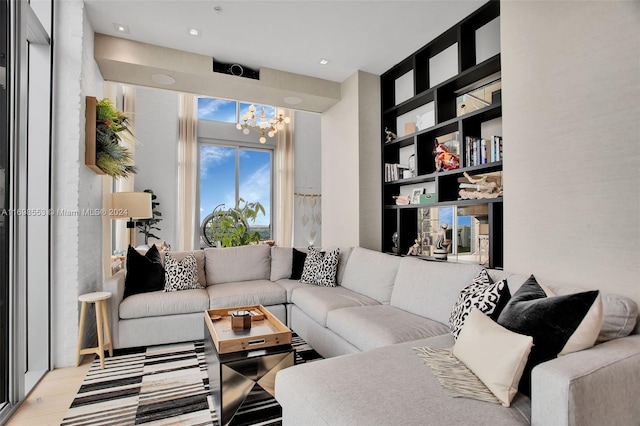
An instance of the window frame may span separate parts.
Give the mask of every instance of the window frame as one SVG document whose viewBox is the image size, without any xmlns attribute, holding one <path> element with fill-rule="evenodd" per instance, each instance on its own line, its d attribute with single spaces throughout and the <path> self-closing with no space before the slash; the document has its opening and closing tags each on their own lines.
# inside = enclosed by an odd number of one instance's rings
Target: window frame
<svg viewBox="0 0 640 426">
<path fill-rule="evenodd" d="M 275 179 L 275 145 L 271 145 L 230 140 L 224 140 L 207 138 L 198 136 L 198 156 L 197 183 L 196 188 L 197 196 L 195 213 L 196 217 L 196 243 L 195 247 L 203 248 L 200 239 L 200 235 L 202 224 L 201 211 L 201 181 L 202 147 L 207 146 L 231 148 L 235 149 L 235 199 L 236 205 L 240 197 L 240 154 L 242 150 L 269 152 L 270 156 L 270 187 L 268 216 L 270 240 L 274 239 L 275 227 L 274 229 L 275 191 L 274 185 Z M 230 123 L 216 122 L 227 125 Z M 253 202 L 253 200 L 244 200 L 246 201 Z"/>
</svg>

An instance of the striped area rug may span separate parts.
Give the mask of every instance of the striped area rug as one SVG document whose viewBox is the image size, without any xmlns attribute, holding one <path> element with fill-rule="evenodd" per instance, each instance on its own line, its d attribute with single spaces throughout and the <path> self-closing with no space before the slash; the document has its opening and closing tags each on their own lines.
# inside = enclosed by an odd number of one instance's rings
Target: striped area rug
<svg viewBox="0 0 640 426">
<path fill-rule="evenodd" d="M 191 342 L 120 351 L 116 351 L 115 357 L 105 358 L 105 369 L 100 369 L 99 359 L 94 360 L 73 403 L 67 412 L 62 424 L 70 426 L 87 425 L 219 425 L 210 397 L 203 341 Z M 242 424 L 250 425 L 281 425 L 281 409 L 274 397 L 268 400 L 261 400 L 243 408 Z M 294 334 L 292 343 L 296 351 L 296 364 L 322 359 L 304 340 Z"/>
</svg>

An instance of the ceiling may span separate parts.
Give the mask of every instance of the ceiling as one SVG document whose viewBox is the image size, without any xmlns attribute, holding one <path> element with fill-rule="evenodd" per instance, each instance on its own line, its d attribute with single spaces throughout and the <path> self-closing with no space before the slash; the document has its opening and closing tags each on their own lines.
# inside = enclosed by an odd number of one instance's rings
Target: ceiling
<svg viewBox="0 0 640 426">
<path fill-rule="evenodd" d="M 255 69 L 265 67 L 338 82 L 342 82 L 358 70 L 377 74 L 381 74 L 411 54 L 482 5 L 486 0 L 419 0 L 407 1 L 355 0 L 324 1 L 302 0 L 275 1 L 157 0 L 84 0 L 88 17 L 95 32 L 213 57 L 217 62 L 236 63 Z M 128 34 L 117 32 L 115 24 L 128 27 Z M 189 28 L 199 29 L 200 36 L 189 35 Z M 321 59 L 329 60 L 325 66 L 320 64 Z"/>
</svg>

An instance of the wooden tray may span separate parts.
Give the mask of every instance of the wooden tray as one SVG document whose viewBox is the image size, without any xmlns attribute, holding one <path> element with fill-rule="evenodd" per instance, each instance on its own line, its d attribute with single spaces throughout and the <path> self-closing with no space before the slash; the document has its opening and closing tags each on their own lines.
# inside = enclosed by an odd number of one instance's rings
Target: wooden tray
<svg viewBox="0 0 640 426">
<path fill-rule="evenodd" d="M 205 311 L 205 323 L 209 331 L 212 340 L 219 354 L 260 349 L 287 344 L 291 344 L 291 330 L 260 304 L 246 306 L 212 309 Z M 264 314 L 264 320 L 253 321 L 251 329 L 241 330 L 232 330 L 229 312 L 237 310 L 256 310 Z M 219 315 L 220 319 L 213 320 Z"/>
</svg>

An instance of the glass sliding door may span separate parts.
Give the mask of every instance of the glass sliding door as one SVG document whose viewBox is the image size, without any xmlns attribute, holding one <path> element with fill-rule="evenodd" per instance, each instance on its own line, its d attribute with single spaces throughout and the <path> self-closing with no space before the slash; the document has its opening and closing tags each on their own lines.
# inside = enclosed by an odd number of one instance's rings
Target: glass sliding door
<svg viewBox="0 0 640 426">
<path fill-rule="evenodd" d="M 27 0 L 0 0 L 0 18 L 3 24 L 0 39 L 0 255 L 0 375 L 2 382 L 0 389 L 0 425 L 50 367 L 50 174 L 51 94 L 52 61 L 50 39 L 53 4 L 52 0 L 33 2 L 33 8 Z"/>
<path fill-rule="evenodd" d="M 8 66 L 10 40 L 8 0 L 1 0 L 0 5 L 0 212 L 5 212 L 9 206 L 8 182 L 9 156 L 9 141 L 8 126 L 9 120 L 7 78 L 10 73 Z M 0 380 L 0 413 L 8 405 L 9 373 L 9 267 L 8 216 L 0 213 Z"/>
</svg>

